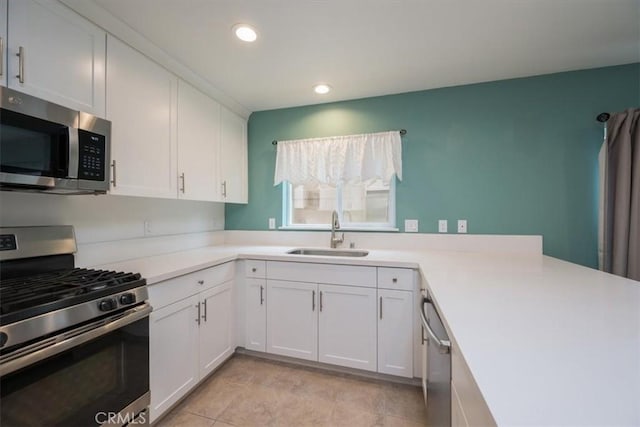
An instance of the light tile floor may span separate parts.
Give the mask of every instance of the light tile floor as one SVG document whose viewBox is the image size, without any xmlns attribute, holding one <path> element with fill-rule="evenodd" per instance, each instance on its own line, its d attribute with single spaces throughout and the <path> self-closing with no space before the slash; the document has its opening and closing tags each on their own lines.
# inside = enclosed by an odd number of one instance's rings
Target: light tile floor
<svg viewBox="0 0 640 427">
<path fill-rule="evenodd" d="M 425 425 L 425 411 L 421 389 L 417 387 L 359 378 L 275 362 L 243 355 L 236 355 L 202 384 L 170 413 L 158 422 L 157 427 L 177 427 L 278 426 L 287 427 L 310 426 L 403 426 L 412 427 Z"/>
</svg>

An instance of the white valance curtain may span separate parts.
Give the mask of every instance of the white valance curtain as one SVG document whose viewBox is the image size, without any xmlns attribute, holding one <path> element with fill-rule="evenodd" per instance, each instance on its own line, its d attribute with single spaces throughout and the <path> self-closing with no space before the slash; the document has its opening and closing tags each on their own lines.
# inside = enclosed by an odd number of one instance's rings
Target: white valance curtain
<svg viewBox="0 0 640 427">
<path fill-rule="evenodd" d="M 401 137 L 399 131 L 384 132 L 354 135 L 282 141 L 278 141 L 274 185 L 278 185 L 281 181 L 288 181 L 295 185 L 307 185 L 326 184 L 335 186 L 339 183 L 358 182 L 365 182 L 378 179 L 388 183 L 395 174 L 402 181 Z"/>
</svg>

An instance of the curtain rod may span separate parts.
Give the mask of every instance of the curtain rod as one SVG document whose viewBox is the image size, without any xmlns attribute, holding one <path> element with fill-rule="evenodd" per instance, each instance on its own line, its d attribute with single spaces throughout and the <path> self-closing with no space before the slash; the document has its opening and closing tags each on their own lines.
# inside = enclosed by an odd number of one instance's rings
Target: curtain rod
<svg viewBox="0 0 640 427">
<path fill-rule="evenodd" d="M 399 130 L 400 135 L 402 136 L 406 134 L 408 132 L 404 129 L 400 129 L 402 130 Z M 276 146 L 278 143 L 278 141 L 277 140 L 273 140 L 272 143 L 272 145 Z"/>
<path fill-rule="evenodd" d="M 602 112 L 604 113 L 600 113 L 596 118 L 597 121 L 603 123 L 607 122 L 610 117 L 610 114 L 606 112 Z"/>
</svg>

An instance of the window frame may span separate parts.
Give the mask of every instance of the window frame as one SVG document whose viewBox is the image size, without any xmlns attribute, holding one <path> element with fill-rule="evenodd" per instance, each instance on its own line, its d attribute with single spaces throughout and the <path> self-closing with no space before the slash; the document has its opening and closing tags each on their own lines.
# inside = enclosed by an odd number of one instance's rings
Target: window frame
<svg viewBox="0 0 640 427">
<path fill-rule="evenodd" d="M 340 229 L 344 231 L 399 231 L 396 224 L 396 183 L 397 179 L 395 175 L 391 179 L 389 187 L 388 222 L 382 223 L 364 223 L 346 222 L 343 216 L 342 189 L 339 185 L 336 191 L 336 203 L 338 215 L 341 227 Z M 331 230 L 331 224 L 299 224 L 291 223 L 293 216 L 292 190 L 293 186 L 289 181 L 282 181 L 282 226 L 278 229 L 289 230 Z"/>
</svg>

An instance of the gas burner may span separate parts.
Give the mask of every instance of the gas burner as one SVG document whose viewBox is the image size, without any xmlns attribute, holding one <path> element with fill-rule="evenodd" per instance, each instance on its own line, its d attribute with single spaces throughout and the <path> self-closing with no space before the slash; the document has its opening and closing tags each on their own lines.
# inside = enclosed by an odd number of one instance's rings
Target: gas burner
<svg viewBox="0 0 640 427">
<path fill-rule="evenodd" d="M 0 324 L 5 324 L 43 313 L 99 298 L 147 284 L 139 274 L 90 269 L 72 268 L 50 272 L 5 279 L 0 284 Z"/>
</svg>

